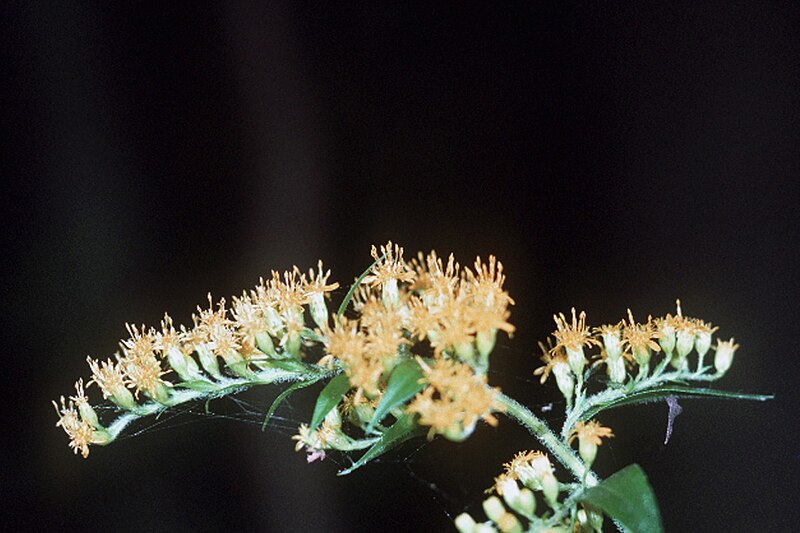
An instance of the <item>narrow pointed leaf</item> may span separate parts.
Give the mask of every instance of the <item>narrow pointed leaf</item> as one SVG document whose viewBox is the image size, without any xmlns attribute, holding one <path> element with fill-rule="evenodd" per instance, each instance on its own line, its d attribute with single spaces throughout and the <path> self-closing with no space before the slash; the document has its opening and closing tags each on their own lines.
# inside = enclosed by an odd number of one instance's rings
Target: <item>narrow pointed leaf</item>
<svg viewBox="0 0 800 533">
<path fill-rule="evenodd" d="M 270 419 L 280 404 L 288 398 L 294 391 L 310 386 L 320 380 L 324 376 L 320 376 L 304 381 L 300 381 L 293 384 L 279 394 L 272 403 L 266 413 L 261 429 L 264 431 Z"/>
<path fill-rule="evenodd" d="M 386 257 L 386 253 L 373 262 L 354 282 L 345 296 L 338 309 L 336 314 L 337 318 L 342 316 L 350 302 L 357 288 L 363 280 L 380 261 Z"/>
<path fill-rule="evenodd" d="M 605 410 L 623 406 L 639 404 L 665 400 L 671 396 L 679 398 L 714 398 L 736 400 L 745 400 L 764 401 L 772 399 L 774 395 L 762 395 L 741 393 L 680 385 L 666 385 L 657 388 L 636 392 L 615 400 L 590 407 L 580 415 L 579 420 L 587 420 L 592 418 L 600 412 Z"/>
<path fill-rule="evenodd" d="M 316 403 L 310 425 L 310 430 L 316 430 L 330 411 L 338 405 L 344 395 L 351 387 L 348 377 L 344 374 L 339 374 L 330 381 L 321 391 Z"/>
<path fill-rule="evenodd" d="M 424 434 L 425 430 L 417 425 L 414 416 L 402 415 L 392 426 L 387 429 L 375 444 L 356 461 L 353 465 L 346 469 L 339 471 L 337 475 L 346 475 L 361 467 L 368 462 L 380 456 L 405 441 L 420 435 Z"/>
<path fill-rule="evenodd" d="M 380 423 L 387 414 L 394 408 L 402 404 L 406 401 L 414 396 L 424 388 L 424 383 L 420 383 L 423 373 L 419 365 L 416 361 L 409 359 L 398 364 L 392 372 L 389 378 L 386 389 L 378 405 L 367 429 L 367 434 L 373 431 L 375 424 Z"/>
<path fill-rule="evenodd" d="M 600 509 L 628 532 L 633 533 L 661 533 L 663 529 L 657 502 L 652 489 L 646 476 L 639 465 L 632 464 L 617 472 L 599 484 L 585 490 L 580 500 Z"/>
</svg>

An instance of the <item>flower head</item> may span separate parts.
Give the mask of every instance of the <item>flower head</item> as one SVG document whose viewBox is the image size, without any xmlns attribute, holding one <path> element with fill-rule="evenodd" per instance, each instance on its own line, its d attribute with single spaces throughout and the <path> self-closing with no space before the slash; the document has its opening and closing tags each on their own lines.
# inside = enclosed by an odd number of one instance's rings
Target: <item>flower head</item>
<svg viewBox="0 0 800 533">
<path fill-rule="evenodd" d="M 724 374 L 730 367 L 732 363 L 735 351 L 739 348 L 739 345 L 734 343 L 734 339 L 732 338 L 728 341 L 718 341 L 715 355 L 714 364 L 718 375 Z"/>
<path fill-rule="evenodd" d="M 651 355 L 651 351 L 657 352 L 661 352 L 661 347 L 656 341 L 663 336 L 662 332 L 658 331 L 653 324 L 652 317 L 648 316 L 647 323 L 641 324 L 636 322 L 630 309 L 628 309 L 628 313 L 629 323 L 625 324 L 623 332 L 623 341 L 630 350 L 637 363 L 642 367 L 647 366 L 650 360 Z"/>
<path fill-rule="evenodd" d="M 60 399 L 61 407 L 54 401 L 52 402 L 59 419 L 55 426 L 62 427 L 69 437 L 70 441 L 69 446 L 73 449 L 76 454 L 80 451 L 83 458 L 87 458 L 89 454 L 89 444 L 105 444 L 110 441 L 110 436 L 103 428 L 97 429 L 90 420 L 84 419 L 81 415 L 82 409 L 76 409 L 76 405 L 71 397 L 68 404 L 63 396 Z M 82 382 L 80 387 L 76 386 L 78 390 L 78 396 L 83 399 Z"/>
<path fill-rule="evenodd" d="M 557 342 L 553 348 L 553 352 L 559 352 L 563 349 L 566 353 L 568 362 L 573 373 L 577 376 L 581 376 L 586 362 L 583 349 L 585 345 L 587 347 L 600 343 L 593 338 L 586 324 L 586 312 L 582 312 L 578 316 L 574 307 L 571 310 L 572 316 L 571 322 L 567 322 L 566 317 L 561 313 L 553 316 L 557 329 L 552 333 Z"/>
<path fill-rule="evenodd" d="M 92 374 L 92 378 L 89 382 L 90 386 L 93 382 L 100 388 L 104 398 L 110 399 L 120 406 L 130 410 L 135 408 L 135 404 L 133 396 L 127 387 L 129 382 L 124 372 L 121 364 L 108 360 L 102 362 L 86 357 Z"/>
<path fill-rule="evenodd" d="M 431 367 L 419 358 L 418 361 L 424 372 L 424 382 L 429 385 L 413 399 L 407 408 L 407 412 L 420 414 L 420 423 L 431 427 L 429 437 L 439 433 L 452 440 L 462 440 L 471 434 L 478 419 L 482 419 L 491 425 L 497 425 L 497 420 L 491 412 L 500 410 L 500 406 L 495 402 L 495 397 L 500 390 L 487 387 L 485 376 L 475 374 L 470 366 L 451 359 L 439 358 Z"/>
<path fill-rule="evenodd" d="M 582 458 L 587 464 L 587 468 L 592 464 L 596 456 L 597 446 L 602 445 L 602 438 L 610 438 L 614 436 L 610 428 L 600 425 L 599 422 L 593 420 L 588 422 L 577 422 L 568 442 L 570 444 L 577 438 L 579 442 L 579 452 Z"/>
</svg>

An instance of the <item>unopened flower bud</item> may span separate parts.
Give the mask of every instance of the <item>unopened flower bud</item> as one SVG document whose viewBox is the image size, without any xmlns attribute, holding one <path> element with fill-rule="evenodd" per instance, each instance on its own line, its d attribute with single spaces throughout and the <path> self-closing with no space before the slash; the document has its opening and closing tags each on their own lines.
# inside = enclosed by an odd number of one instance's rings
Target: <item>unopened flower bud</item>
<svg viewBox="0 0 800 533">
<path fill-rule="evenodd" d="M 92 444 L 101 445 L 105 445 L 109 443 L 113 440 L 111 434 L 103 428 L 99 428 L 92 431 L 91 442 Z"/>
<path fill-rule="evenodd" d="M 552 508 L 556 508 L 559 491 L 559 485 L 557 480 L 554 475 L 552 465 L 546 455 L 538 455 L 530 461 L 530 468 L 535 482 L 530 485 L 537 486 L 542 490 L 548 504 Z"/>
<path fill-rule="evenodd" d="M 277 354 L 275 350 L 274 343 L 271 336 L 268 332 L 264 331 L 265 332 L 259 332 L 255 334 L 256 347 L 262 352 L 267 355 L 273 357 L 277 357 Z"/>
<path fill-rule="evenodd" d="M 488 518 L 492 520 L 493 522 L 497 522 L 506 512 L 505 508 L 502 503 L 500 499 L 495 496 L 491 496 L 491 497 L 485 500 L 482 505 L 484 511 Z"/>
<path fill-rule="evenodd" d="M 474 519 L 467 513 L 463 513 L 455 518 L 454 523 L 457 529 L 461 533 L 473 533 L 477 525 Z"/>
<path fill-rule="evenodd" d="M 500 481 L 498 488 L 498 493 L 502 495 L 505 502 L 511 507 L 515 505 L 520 494 L 520 490 L 516 481 L 509 477 Z"/>
<path fill-rule="evenodd" d="M 513 514 L 509 512 L 505 512 L 496 523 L 497 523 L 498 529 L 503 533 L 522 533 L 522 526 L 518 519 Z"/>
<path fill-rule="evenodd" d="M 195 347 L 201 365 L 206 372 L 215 378 L 221 379 L 222 375 L 220 371 L 216 356 L 207 344 L 200 344 Z"/>
<path fill-rule="evenodd" d="M 183 381 L 190 381 L 204 379 L 195 360 L 191 357 L 185 354 L 178 348 L 174 346 L 167 349 L 166 354 L 167 361 L 172 369 L 176 372 Z"/>
<path fill-rule="evenodd" d="M 298 358 L 302 342 L 301 336 L 299 331 L 290 331 L 284 338 L 284 349 L 286 354 L 294 358 Z"/>
<path fill-rule="evenodd" d="M 518 507 L 514 509 L 524 515 L 530 516 L 534 515 L 536 507 L 536 502 L 535 497 L 532 491 L 524 487 L 520 492 L 518 499 Z"/>
<path fill-rule="evenodd" d="M 584 503 L 586 516 L 588 520 L 588 525 L 597 533 L 602 533 L 603 525 L 603 516 L 602 512 L 595 508 Z"/>
<path fill-rule="evenodd" d="M 551 473 L 544 475 L 541 481 L 543 493 L 546 501 L 551 508 L 555 509 L 558 505 L 559 485 L 557 480 L 551 471 Z"/>
<path fill-rule="evenodd" d="M 119 406 L 127 410 L 134 410 L 138 407 L 130 390 L 123 386 L 121 386 L 113 389 L 110 395 L 110 399 Z"/>
<path fill-rule="evenodd" d="M 78 402 L 78 410 L 80 414 L 81 419 L 85 421 L 90 423 L 94 428 L 99 429 L 103 428 L 99 421 L 98 417 L 95 411 L 88 401 Z"/>
<path fill-rule="evenodd" d="M 535 509 L 535 498 L 532 492 L 526 488 L 520 489 L 517 483 L 514 479 L 508 478 L 499 483 L 498 489 L 498 493 L 502 494 L 503 499 L 510 508 L 524 516 L 533 516 Z"/>
</svg>

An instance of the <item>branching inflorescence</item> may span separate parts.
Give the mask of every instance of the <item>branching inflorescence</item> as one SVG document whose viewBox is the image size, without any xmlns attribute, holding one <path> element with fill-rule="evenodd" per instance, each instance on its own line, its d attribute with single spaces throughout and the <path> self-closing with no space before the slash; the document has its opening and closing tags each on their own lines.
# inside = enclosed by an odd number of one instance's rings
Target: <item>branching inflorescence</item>
<svg viewBox="0 0 800 533">
<path fill-rule="evenodd" d="M 716 328 L 699 319 L 683 316 L 679 301 L 676 314 L 637 323 L 629 309 L 627 320 L 591 329 L 584 313 L 556 314 L 554 337 L 541 344 L 544 365 L 535 371 L 543 383 L 552 375 L 567 405 L 565 422 L 558 435 L 543 420 L 487 382 L 487 370 L 498 332 L 513 334 L 515 327 L 508 322 L 512 300 L 505 290 L 503 267 L 492 255 L 485 262 L 477 258 L 472 268 L 461 268 L 452 255 L 445 262 L 433 252 L 405 261 L 403 248 L 390 242 L 372 250 L 374 263 L 355 283 L 334 315 L 327 310 L 331 292 L 339 287 L 319 262 L 316 270 L 275 273 L 226 305 L 224 298 L 197 309 L 191 328 L 176 327 L 166 314 L 158 329 L 128 325 L 128 334 L 114 358 L 103 361 L 88 358 L 91 385 L 116 407 L 116 419 L 101 420 L 86 394 L 83 379 L 76 381 L 74 395 L 53 404 L 73 450 L 88 458 L 90 445 L 108 445 L 133 421 L 192 401 L 223 396 L 258 385 L 290 384 L 267 411 L 267 418 L 291 391 L 326 380 L 309 423 L 300 425 L 294 438 L 297 450 L 307 450 L 309 461 L 325 457 L 325 450 L 350 451 L 367 449 L 358 461 L 340 473 L 350 472 L 409 438 L 425 434 L 460 441 L 474 432 L 479 420 L 495 426 L 501 412 L 528 428 L 550 455 L 537 451 L 520 452 L 499 475 L 483 508 L 489 520 L 479 524 L 466 512 L 455 520 L 459 531 L 601 531 L 604 514 L 611 516 L 620 527 L 635 530 L 630 517 L 604 503 L 603 491 L 650 490 L 641 471 L 626 469 L 601 482 L 591 470 L 599 445 L 614 433 L 592 418 L 607 408 L 668 397 L 707 396 L 758 399 L 766 398 L 690 387 L 689 382 L 714 381 L 728 370 L 738 345 L 732 341 L 711 342 Z M 661 528 L 654 498 L 650 509 L 628 509 L 634 517 Z M 558 481 L 551 456 L 572 475 L 572 483 Z M 714 349 L 713 365 L 706 365 L 704 357 Z M 537 512 L 537 492 L 546 504 Z"/>
</svg>

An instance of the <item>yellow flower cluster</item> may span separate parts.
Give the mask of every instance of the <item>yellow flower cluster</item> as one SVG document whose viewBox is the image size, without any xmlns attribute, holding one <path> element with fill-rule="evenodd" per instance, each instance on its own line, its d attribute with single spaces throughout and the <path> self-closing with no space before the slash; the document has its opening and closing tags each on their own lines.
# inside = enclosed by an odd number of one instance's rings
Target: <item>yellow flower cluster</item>
<svg viewBox="0 0 800 533">
<path fill-rule="evenodd" d="M 568 401 L 576 378 L 580 384 L 587 361 L 584 356 L 584 348 L 599 346 L 601 351 L 594 356 L 597 364 L 604 364 L 611 382 L 622 383 L 627 379 L 629 367 L 638 366 L 641 375 L 647 375 L 653 354 L 664 353 L 663 365 L 669 363 L 677 370 L 688 370 L 688 355 L 694 350 L 698 355 L 698 371 L 702 371 L 703 358 L 711 347 L 712 335 L 717 329 L 703 320 L 684 316 L 678 300 L 676 315 L 669 314 L 653 319 L 650 315 L 645 322 L 637 322 L 629 309 L 627 319 L 614 324 L 607 324 L 591 329 L 587 326 L 585 313 L 578 314 L 572 308 L 572 320 L 568 321 L 563 315 L 554 316 L 556 329 L 553 333 L 555 344 L 548 340 L 547 346 L 540 344 L 543 351 L 542 361 L 546 363 L 535 371 L 544 383 L 551 373 L 556 376 L 559 385 Z M 727 344 L 722 346 L 727 351 Z M 722 365 L 718 365 L 718 373 Z"/>
<path fill-rule="evenodd" d="M 498 423 L 492 412 L 502 408 L 494 402 L 499 389 L 487 387 L 486 376 L 477 374 L 466 364 L 450 359 L 439 358 L 432 367 L 420 361 L 425 375 L 424 382 L 428 385 L 408 406 L 408 412 L 420 414 L 420 423 L 430 427 L 429 438 L 438 433 L 444 435 L 451 440 L 460 441 L 470 436 L 479 418 L 494 426 Z"/>
<path fill-rule="evenodd" d="M 253 289 L 233 298 L 228 308 L 224 299 L 215 302 L 209 294 L 207 307 L 198 307 L 191 328 L 176 328 L 168 314 L 162 320 L 160 329 L 128 325 L 128 338 L 121 341 L 117 356 L 104 361 L 88 358 L 92 385 L 97 385 L 103 396 L 121 409 L 138 415 L 155 412 L 151 406 L 166 408 L 186 399 L 178 391 L 187 387 L 197 391 L 220 391 L 226 384 L 255 382 L 258 372 L 269 370 L 282 363 L 294 364 L 314 353 L 321 355 L 315 366 L 345 372 L 352 387 L 348 399 L 362 419 L 374 409 L 362 407 L 379 399 L 396 364 L 419 356 L 430 357 L 425 365 L 425 388 L 413 404 L 421 423 L 453 438 L 466 435 L 480 418 L 493 424 L 494 392 L 485 385 L 488 359 L 500 330 L 512 334 L 508 308 L 514 302 L 503 288 L 503 266 L 491 255 L 486 263 L 477 258 L 472 269 L 461 269 L 451 254 L 446 266 L 434 251 L 406 263 L 402 247 L 390 242 L 371 251 L 375 262 L 355 292 L 351 313 L 331 320 L 326 302 L 339 283 L 329 283 L 330 271 L 324 270 L 321 262 L 306 274 L 296 267 L 283 273 L 274 271 Z M 104 429 L 98 420 L 86 421 L 72 400 L 58 408 L 59 420 L 75 448 L 88 455 L 88 445 L 102 440 L 96 433 Z"/>
</svg>

